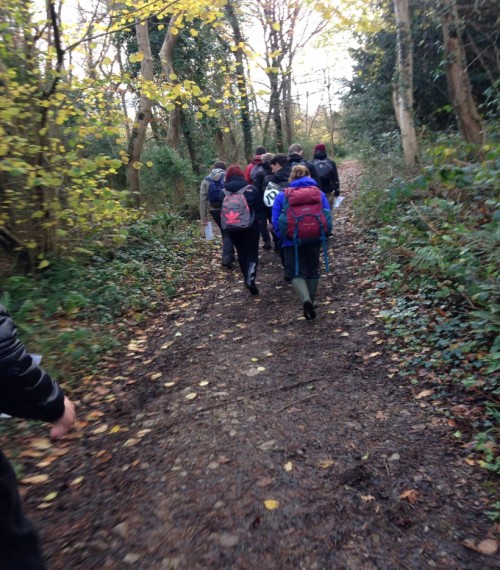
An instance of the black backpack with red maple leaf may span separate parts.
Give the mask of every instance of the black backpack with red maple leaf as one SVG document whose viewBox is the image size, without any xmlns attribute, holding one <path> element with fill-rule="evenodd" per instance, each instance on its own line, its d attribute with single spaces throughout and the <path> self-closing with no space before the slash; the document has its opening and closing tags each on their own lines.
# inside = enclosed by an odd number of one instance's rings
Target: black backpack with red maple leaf
<svg viewBox="0 0 500 570">
<path fill-rule="evenodd" d="M 252 226 L 254 219 L 254 213 L 250 209 L 244 193 L 252 186 L 246 186 L 235 192 L 230 192 L 224 189 L 224 199 L 222 203 L 221 216 L 221 223 L 222 229 L 231 232 L 235 232 L 245 230 Z"/>
</svg>

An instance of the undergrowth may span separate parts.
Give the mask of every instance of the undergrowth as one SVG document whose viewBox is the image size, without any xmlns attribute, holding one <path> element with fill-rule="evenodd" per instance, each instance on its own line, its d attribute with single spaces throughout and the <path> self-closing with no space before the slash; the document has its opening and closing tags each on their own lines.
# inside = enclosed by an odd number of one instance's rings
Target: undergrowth
<svg viewBox="0 0 500 570">
<path fill-rule="evenodd" d="M 126 333 L 130 322 L 139 322 L 164 299 L 175 293 L 178 283 L 195 253 L 197 237 L 192 227 L 184 223 L 179 216 L 164 213 L 136 222 L 127 229 L 127 238 L 123 244 L 114 248 L 92 244 L 93 252 L 86 260 L 64 261 L 53 260 L 47 269 L 36 276 L 12 276 L 2 282 L 0 302 L 7 307 L 14 318 L 22 340 L 31 352 L 42 354 L 45 367 L 57 378 L 66 384 L 77 383 L 82 374 L 91 370 L 103 354 L 117 344 L 118 335 Z"/>
<path fill-rule="evenodd" d="M 397 152 L 386 152 L 385 156 L 373 151 L 364 160 L 365 170 L 362 187 L 355 199 L 355 210 L 358 223 L 378 264 L 371 295 L 375 298 L 386 297 L 390 308 L 381 312 L 404 364 L 399 373 L 413 384 L 433 388 L 433 405 L 449 418 L 449 424 L 456 427 L 455 436 L 469 450 L 477 454 L 480 465 L 493 472 L 500 473 L 500 462 L 497 448 L 500 392 L 497 375 L 500 367 L 500 321 L 498 252 L 500 243 L 499 219 L 500 161 L 500 145 L 493 143 L 486 147 L 480 160 L 476 159 L 471 149 L 454 137 L 440 139 L 426 150 L 425 165 L 419 171 L 405 172 L 400 162 L 394 159 Z"/>
</svg>

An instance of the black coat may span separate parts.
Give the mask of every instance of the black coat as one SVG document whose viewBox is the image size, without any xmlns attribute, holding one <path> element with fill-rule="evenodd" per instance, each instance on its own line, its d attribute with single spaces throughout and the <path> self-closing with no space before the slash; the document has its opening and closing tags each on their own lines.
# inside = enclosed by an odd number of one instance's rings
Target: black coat
<svg viewBox="0 0 500 570">
<path fill-rule="evenodd" d="M 263 185 L 266 177 L 272 174 L 272 171 L 269 162 L 263 162 L 258 168 L 254 181 L 254 185 L 262 196 L 265 189 Z"/>
<path fill-rule="evenodd" d="M 334 192 L 336 196 L 339 195 L 339 187 L 340 189 L 339 177 L 336 165 L 334 161 L 328 158 L 326 153 L 319 151 L 314 154 L 313 162 L 320 160 L 326 160 L 332 166 L 331 173 L 328 180 L 318 180 L 321 190 L 327 194 Z"/>
<path fill-rule="evenodd" d="M 310 173 L 311 178 L 318 182 L 318 175 L 315 167 L 312 161 L 308 161 L 304 159 L 301 155 L 295 153 L 288 156 L 290 167 L 292 167 L 297 164 L 301 164 L 305 165 L 308 169 Z"/>
<path fill-rule="evenodd" d="M 17 329 L 5 308 L 0 304 L 0 412 L 17 417 L 53 422 L 61 418 L 64 413 L 64 395 L 57 383 L 52 380 L 48 373 L 36 365 L 17 336 Z"/>
</svg>

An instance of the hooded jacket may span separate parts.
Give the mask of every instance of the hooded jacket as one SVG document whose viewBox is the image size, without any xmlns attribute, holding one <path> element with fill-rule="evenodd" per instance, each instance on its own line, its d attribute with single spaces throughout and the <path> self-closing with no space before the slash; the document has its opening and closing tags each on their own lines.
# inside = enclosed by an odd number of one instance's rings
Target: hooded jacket
<svg viewBox="0 0 500 570">
<path fill-rule="evenodd" d="M 339 195 L 339 190 L 340 186 L 338 173 L 336 163 L 332 160 L 328 158 L 326 153 L 322 151 L 317 151 L 314 155 L 313 161 L 314 165 L 318 160 L 327 160 L 332 167 L 331 174 L 328 181 L 319 180 L 320 187 L 323 192 L 328 193 L 334 192 L 336 196 Z"/>
<path fill-rule="evenodd" d="M 291 168 L 297 164 L 301 164 L 305 165 L 308 169 L 310 173 L 311 178 L 318 182 L 318 177 L 316 169 L 313 162 L 305 160 L 304 157 L 297 153 L 293 153 L 288 156 L 289 163 Z"/>
<path fill-rule="evenodd" d="M 275 198 L 272 209 L 272 224 L 276 235 L 281 239 L 278 221 L 284 205 L 285 199 L 285 192 L 280 192 Z M 302 178 L 294 180 L 289 184 L 289 188 L 302 188 L 319 187 L 318 183 L 313 179 L 309 177 L 302 177 Z M 321 190 L 322 209 L 330 211 L 331 207 L 325 194 Z M 295 245 L 292 238 L 284 237 L 281 242 L 281 247 L 291 247 Z"/>
<path fill-rule="evenodd" d="M 200 189 L 200 219 L 203 220 L 207 218 L 209 209 L 214 210 L 220 210 L 222 205 L 222 201 L 219 203 L 210 203 L 208 199 L 209 187 L 209 181 L 205 179 L 201 182 Z M 226 172 L 222 169 L 218 168 L 212 170 L 208 177 L 218 181 Z"/>
<path fill-rule="evenodd" d="M 64 394 L 56 382 L 52 380 L 48 373 L 35 364 L 17 335 L 17 329 L 6 309 L 0 304 L 0 413 L 22 418 L 54 422 L 61 418 L 64 413 Z"/>
</svg>

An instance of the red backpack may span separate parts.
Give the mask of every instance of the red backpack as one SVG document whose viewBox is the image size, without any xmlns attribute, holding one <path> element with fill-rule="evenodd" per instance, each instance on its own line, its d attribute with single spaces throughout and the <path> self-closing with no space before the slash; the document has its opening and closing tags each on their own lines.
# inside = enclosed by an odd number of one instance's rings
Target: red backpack
<svg viewBox="0 0 500 570">
<path fill-rule="evenodd" d="M 301 243 L 313 243 L 324 240 L 329 234 L 331 230 L 331 219 L 327 220 L 322 204 L 321 191 L 316 187 L 305 187 L 301 188 L 287 188 L 285 191 L 285 197 L 283 209 L 279 219 L 280 234 Z"/>
</svg>

